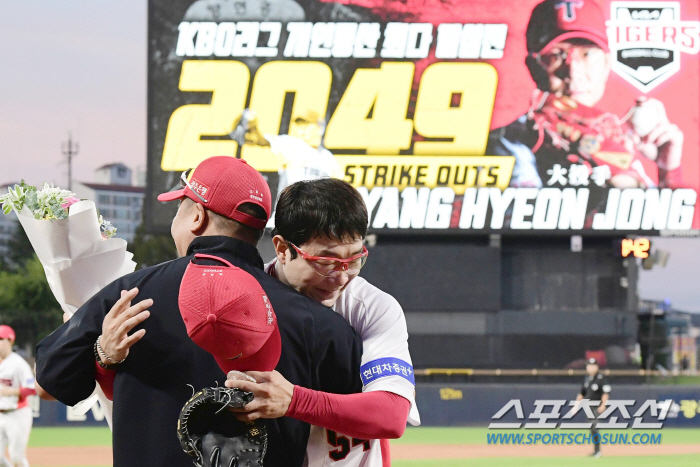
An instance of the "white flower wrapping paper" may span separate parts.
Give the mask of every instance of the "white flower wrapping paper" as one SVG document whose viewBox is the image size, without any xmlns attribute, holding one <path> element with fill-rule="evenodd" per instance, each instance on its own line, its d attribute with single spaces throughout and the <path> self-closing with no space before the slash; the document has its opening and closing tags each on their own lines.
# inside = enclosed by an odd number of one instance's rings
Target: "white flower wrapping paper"
<svg viewBox="0 0 700 467">
<path fill-rule="evenodd" d="M 119 238 L 104 239 L 100 231 L 95 203 L 91 201 L 79 201 L 69 207 L 69 214 L 66 219 L 56 220 L 36 220 L 25 205 L 20 212 L 15 211 L 19 221 L 26 233 L 44 269 L 49 286 L 64 312 L 71 317 L 80 306 L 104 287 L 119 278 L 134 271 L 136 266 L 131 253 L 126 250 L 127 242 Z M 73 407 L 73 414 L 85 414 L 98 399 L 110 427 L 112 423 L 112 402 L 105 396 L 98 384 L 94 392 L 89 398 Z"/>
</svg>

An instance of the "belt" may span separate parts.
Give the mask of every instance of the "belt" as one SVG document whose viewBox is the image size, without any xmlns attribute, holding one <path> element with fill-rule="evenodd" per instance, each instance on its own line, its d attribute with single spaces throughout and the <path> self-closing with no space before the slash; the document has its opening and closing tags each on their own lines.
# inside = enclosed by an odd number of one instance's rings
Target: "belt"
<svg viewBox="0 0 700 467">
<path fill-rule="evenodd" d="M 0 409 L 0 413 L 9 413 L 14 411 L 17 409 Z"/>
</svg>

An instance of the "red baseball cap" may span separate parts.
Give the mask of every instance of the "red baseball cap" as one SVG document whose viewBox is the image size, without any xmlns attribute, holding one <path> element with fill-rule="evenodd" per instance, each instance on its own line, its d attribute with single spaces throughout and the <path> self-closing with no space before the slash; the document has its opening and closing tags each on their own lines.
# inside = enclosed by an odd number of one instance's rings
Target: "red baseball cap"
<svg viewBox="0 0 700 467">
<path fill-rule="evenodd" d="M 226 156 L 216 156 L 205 159 L 194 170 L 185 187 L 159 195 L 157 199 L 164 202 L 182 199 L 186 197 L 219 214 L 259 230 L 264 229 L 271 212 L 271 196 L 269 187 L 262 175 L 249 165 L 245 160 Z M 264 221 L 238 210 L 239 206 L 245 203 L 255 204 L 263 208 L 267 216 Z"/>
<path fill-rule="evenodd" d="M 0 325 L 0 339 L 3 339 L 8 338 L 12 341 L 14 342 L 16 337 L 14 331 L 10 326 L 6 325 Z"/>
<path fill-rule="evenodd" d="M 281 340 L 275 314 L 268 297 L 256 279 L 250 274 L 219 257 L 205 254 L 196 254 L 194 258 L 187 267 L 180 286 L 178 303 L 189 337 L 199 346 L 213 355 L 221 369 L 226 373 L 233 370 L 244 371 L 272 371 L 278 363 L 281 353 Z M 197 260 L 209 260 L 218 264 L 197 264 Z"/>
<path fill-rule="evenodd" d="M 599 5 L 592 0 L 546 0 L 533 8 L 526 34 L 527 48 L 529 53 L 544 53 L 557 43 L 570 39 L 579 38 L 591 41 L 607 52 L 609 50 L 604 15 Z"/>
</svg>

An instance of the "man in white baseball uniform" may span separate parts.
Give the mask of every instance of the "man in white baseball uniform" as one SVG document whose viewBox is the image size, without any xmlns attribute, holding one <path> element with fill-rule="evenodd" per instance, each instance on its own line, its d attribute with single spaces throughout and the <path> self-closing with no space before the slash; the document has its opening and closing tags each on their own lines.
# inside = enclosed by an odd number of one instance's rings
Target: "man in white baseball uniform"
<svg viewBox="0 0 700 467">
<path fill-rule="evenodd" d="M 12 350 L 15 340 L 15 332 L 10 326 L 0 325 L 0 462 L 3 466 L 26 467 L 30 466 L 25 456 L 33 420 L 32 411 L 27 402 L 28 396 L 35 395 L 35 379 L 32 370 L 27 362 Z M 9 454 L 9 460 L 4 456 L 6 448 Z"/>
<path fill-rule="evenodd" d="M 341 177 L 342 173 L 340 166 L 332 153 L 323 146 L 323 139 L 326 127 L 325 120 L 314 111 L 307 111 L 294 119 L 295 125 L 291 126 L 288 135 L 280 135 L 262 134 L 258 127 L 257 113 L 250 109 L 245 109 L 230 137 L 242 144 L 251 144 L 270 148 L 278 159 L 279 167 L 278 171 L 279 179 L 277 189 L 277 200 L 282 191 L 288 186 L 296 182 L 331 177 Z M 274 228 L 274 214 L 268 223 L 267 228 Z"/>
<path fill-rule="evenodd" d="M 363 244 L 368 222 L 366 208 L 359 193 L 345 181 L 328 178 L 292 184 L 280 194 L 275 217 L 276 221 L 273 242 L 278 257 L 266 265 L 266 271 L 310 298 L 330 307 L 349 322 L 362 339 L 363 351 L 361 370 L 363 393 L 342 396 L 314 391 L 292 385 L 275 372 L 266 373 L 250 372 L 258 383 L 236 380 L 231 375 L 226 385 L 254 392 L 256 398 L 242 410 L 241 420 L 287 416 L 310 422 L 312 426 L 307 451 L 307 466 L 386 467 L 390 465 L 388 439 L 401 437 L 407 421 L 413 425 L 420 425 L 420 420 L 415 401 L 415 383 L 410 355 L 408 350 L 406 321 L 401 307 L 395 299 L 358 276 L 369 254 Z"/>
</svg>

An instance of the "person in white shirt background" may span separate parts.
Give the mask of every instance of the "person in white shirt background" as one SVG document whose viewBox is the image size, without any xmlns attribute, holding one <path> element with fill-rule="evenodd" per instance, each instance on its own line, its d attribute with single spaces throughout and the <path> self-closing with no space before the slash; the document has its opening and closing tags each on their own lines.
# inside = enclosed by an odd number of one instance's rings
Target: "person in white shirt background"
<svg viewBox="0 0 700 467">
<path fill-rule="evenodd" d="M 0 464 L 4 466 L 25 467 L 30 466 L 25 456 L 33 420 L 32 411 L 28 403 L 27 397 L 36 394 L 34 374 L 30 366 L 23 358 L 13 351 L 13 347 L 15 340 L 15 331 L 9 326 L 0 324 Z M 6 449 L 9 455 L 9 460 L 5 455 Z"/>
<path fill-rule="evenodd" d="M 300 181 L 342 176 L 340 165 L 333 154 L 322 145 L 326 127 L 326 121 L 314 111 L 307 111 L 293 120 L 295 125 L 291 126 L 288 134 L 278 135 L 262 134 L 258 126 L 258 120 L 256 112 L 250 109 L 245 109 L 231 135 L 240 145 L 249 144 L 265 147 L 269 147 L 278 160 L 279 165 L 278 172 L 277 198 L 286 187 Z M 267 228 L 274 228 L 274 214 L 268 223 Z"/>
<path fill-rule="evenodd" d="M 329 423 L 324 423 L 323 416 L 309 417 L 299 413 L 298 392 L 307 390 L 292 385 L 275 372 L 263 373 L 251 372 L 257 383 L 235 380 L 236 376 L 230 377 L 226 385 L 254 392 L 256 398 L 244 409 L 236 410 L 245 413 L 240 419 L 271 418 L 287 415 L 310 422 L 312 426 L 307 451 L 307 465 L 313 467 L 331 465 L 341 467 L 387 467 L 390 463 L 388 439 L 402 436 L 407 421 L 413 425 L 420 425 L 420 419 L 415 401 L 415 381 L 407 342 L 408 334 L 403 310 L 395 298 L 357 276 L 369 255 L 363 243 L 367 228 L 367 211 L 360 194 L 348 183 L 337 179 L 325 178 L 292 184 L 281 193 L 276 210 L 273 242 L 277 257 L 265 266 L 266 271 L 305 295 L 331 308 L 346 319 L 360 336 L 363 343 L 361 374 L 363 382 L 363 394 L 390 395 L 386 406 L 375 413 L 368 413 L 359 401 L 355 412 L 351 417 L 334 416 L 343 420 L 348 430 L 337 432 L 329 429 Z M 387 431 L 382 431 L 382 439 L 361 439 L 351 434 L 357 426 L 371 427 L 374 422 L 387 425 Z M 334 396 L 339 398 L 333 402 L 358 395 Z M 367 427 L 363 433 L 380 434 Z M 395 424 L 399 429 L 392 431 L 388 427 Z M 334 414 L 326 413 L 327 418 L 333 418 Z"/>
</svg>

